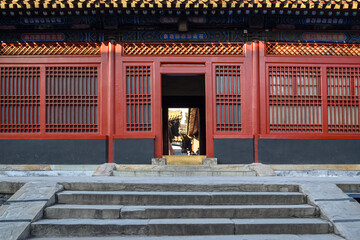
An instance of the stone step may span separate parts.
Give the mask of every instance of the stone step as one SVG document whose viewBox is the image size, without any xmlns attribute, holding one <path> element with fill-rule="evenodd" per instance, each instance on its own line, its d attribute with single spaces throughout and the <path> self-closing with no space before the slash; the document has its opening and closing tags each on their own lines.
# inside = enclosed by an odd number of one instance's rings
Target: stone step
<svg viewBox="0 0 360 240">
<path fill-rule="evenodd" d="M 130 239 L 133 240 L 344 240 L 344 238 L 337 236 L 333 234 L 322 234 L 310 235 L 306 234 L 302 235 L 282 234 L 270 234 L 262 235 L 254 234 L 252 235 L 219 235 L 213 236 L 215 235 L 209 236 L 132 236 Z M 65 238 L 32 238 L 28 240 L 125 240 L 123 239 L 129 240 L 128 236 L 118 236 L 114 237 L 87 237 Z"/>
<path fill-rule="evenodd" d="M 271 206 L 267 205 L 230 205 L 226 206 L 222 205 L 209 205 L 207 206 L 126 206 L 121 209 L 121 218 L 128 219 L 149 219 L 172 218 L 290 218 L 294 217 L 299 218 L 310 217 L 314 217 L 318 216 L 318 209 L 309 205 L 275 205 Z"/>
<path fill-rule="evenodd" d="M 79 219 L 117 219 L 121 218 L 121 210 L 124 206 L 116 205 L 79 205 L 61 204 L 57 204 L 52 206 L 48 207 L 44 210 L 44 218 L 51 219 L 64 219 L 68 218 Z"/>
<path fill-rule="evenodd" d="M 307 218 L 299 219 L 295 218 L 275 219 L 203 219 L 160 219 L 138 220 L 126 220 L 122 219 L 116 220 L 72 219 L 45 219 L 31 224 L 31 234 L 35 237 L 58 237 L 101 236 L 141 235 L 164 236 L 205 235 L 225 235 L 258 234 L 327 234 L 332 232 L 332 228 L 326 220 Z"/>
<path fill-rule="evenodd" d="M 266 204 L 271 205 L 287 205 L 302 204 L 306 203 L 306 197 L 302 193 L 292 192 L 137 192 L 115 191 L 64 191 L 57 194 L 57 199 L 59 204 L 77 204 L 100 205 L 250 205 L 262 205 Z"/>
<path fill-rule="evenodd" d="M 151 179 L 146 178 L 146 182 L 123 183 L 119 184 L 120 183 L 106 182 L 107 183 L 99 182 L 60 182 L 60 184 L 64 186 L 65 190 L 82 191 L 163 191 L 173 191 L 175 190 L 181 192 L 199 192 L 203 191 L 208 192 L 278 192 L 299 192 L 299 186 L 292 184 L 264 184 L 260 183 L 248 184 L 219 184 L 215 183 L 211 184 L 197 184 L 194 182 L 199 182 L 199 178 L 195 178 L 193 184 L 185 183 L 159 183 L 159 181 L 151 182 Z"/>
<path fill-rule="evenodd" d="M 218 205 L 176 206 L 169 205 L 167 206 L 128 206 L 106 205 L 78 205 L 58 204 L 53 206 L 46 208 L 44 212 L 44 217 L 50 219 L 74 218 L 83 219 L 148 219 L 171 218 L 289 218 L 293 217 L 300 218 L 308 218 L 318 216 L 318 209 L 309 205 L 275 205 L 271 206 L 267 205 Z"/>
<path fill-rule="evenodd" d="M 130 177 L 166 177 L 189 176 L 230 176 L 253 177 L 257 176 L 255 171 L 235 171 L 213 170 L 207 170 L 203 169 L 201 170 L 114 170 L 113 172 L 113 176 Z M 191 165 L 194 166 L 196 165 Z"/>
</svg>

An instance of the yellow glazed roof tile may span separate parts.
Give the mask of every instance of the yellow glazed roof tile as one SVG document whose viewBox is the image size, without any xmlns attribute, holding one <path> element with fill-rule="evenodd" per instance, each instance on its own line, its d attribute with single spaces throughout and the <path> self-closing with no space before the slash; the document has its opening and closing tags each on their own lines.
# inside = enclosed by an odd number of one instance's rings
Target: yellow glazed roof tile
<svg viewBox="0 0 360 240">
<path fill-rule="evenodd" d="M 75 8 L 79 9 L 86 8 L 116 8 L 120 7 L 125 8 L 167 8 L 181 8 L 179 9 L 198 8 L 202 9 L 211 8 L 226 9 L 230 8 L 275 9 L 293 9 L 297 8 L 302 9 L 320 9 L 355 10 L 359 10 L 359 4 L 360 0 L 101 0 L 48 0 L 0 0 L 0 9 L 26 9 L 30 7 L 38 9 L 45 8 Z"/>
</svg>

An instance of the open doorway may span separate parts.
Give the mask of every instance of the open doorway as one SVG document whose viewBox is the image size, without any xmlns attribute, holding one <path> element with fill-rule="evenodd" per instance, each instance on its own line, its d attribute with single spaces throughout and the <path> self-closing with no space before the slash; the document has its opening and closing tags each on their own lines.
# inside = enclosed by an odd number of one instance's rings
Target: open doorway
<svg viewBox="0 0 360 240">
<path fill-rule="evenodd" d="M 162 75 L 162 97 L 163 127 L 163 156 L 173 155 L 192 156 L 206 155 L 206 138 L 205 105 L 205 75 L 195 74 L 168 74 L 166 75 Z"/>
</svg>

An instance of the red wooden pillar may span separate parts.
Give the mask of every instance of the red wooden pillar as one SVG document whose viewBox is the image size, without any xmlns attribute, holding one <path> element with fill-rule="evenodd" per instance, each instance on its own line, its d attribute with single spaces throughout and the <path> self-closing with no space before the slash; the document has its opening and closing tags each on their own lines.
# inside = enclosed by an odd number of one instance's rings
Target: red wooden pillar
<svg viewBox="0 0 360 240">
<path fill-rule="evenodd" d="M 259 127 L 260 121 L 259 96 L 260 91 L 259 90 L 259 42 L 252 42 L 252 84 L 253 82 L 252 90 L 252 94 L 253 102 L 252 106 L 253 120 L 253 126 L 254 148 L 254 159 L 255 163 L 259 163 L 258 156 L 258 142 L 260 126 Z"/>
<path fill-rule="evenodd" d="M 151 107 L 153 113 L 152 116 L 152 121 L 154 136 L 154 144 L 155 148 L 154 151 L 155 158 L 161 158 L 163 154 L 163 149 L 162 124 L 162 92 L 161 85 L 162 83 L 160 69 L 160 63 L 159 61 L 155 61 L 152 66 L 153 66 L 153 70 L 151 73 L 151 81 L 153 98 L 153 103 Z"/>
<path fill-rule="evenodd" d="M 205 92 L 206 124 L 206 155 L 209 159 L 214 157 L 214 124 L 216 124 L 216 121 L 214 121 L 216 118 L 216 112 L 214 109 L 215 104 L 214 97 L 215 99 L 215 94 L 213 94 L 214 90 L 214 86 L 216 85 L 215 80 L 215 76 L 213 72 L 212 71 L 213 66 L 211 61 L 208 61 L 206 65 L 205 84 Z"/>
<path fill-rule="evenodd" d="M 108 136 L 108 161 L 109 163 L 113 163 L 113 142 L 115 126 L 114 125 L 114 117 L 115 119 L 114 111 L 115 113 L 114 109 L 115 103 L 114 105 L 115 98 L 114 100 L 115 92 L 114 94 L 115 88 L 115 46 L 113 42 L 109 42 L 108 45 L 108 60 L 107 58 L 108 63 L 107 67 L 108 75 L 108 80 L 107 78 L 108 86 L 107 90 L 108 92 L 107 96 L 108 100 Z"/>
</svg>

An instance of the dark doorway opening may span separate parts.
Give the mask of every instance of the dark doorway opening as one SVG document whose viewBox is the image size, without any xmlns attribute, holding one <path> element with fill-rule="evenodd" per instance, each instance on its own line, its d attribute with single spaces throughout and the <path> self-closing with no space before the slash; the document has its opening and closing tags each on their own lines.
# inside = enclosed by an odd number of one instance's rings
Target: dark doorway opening
<svg viewBox="0 0 360 240">
<path fill-rule="evenodd" d="M 163 139 L 163 155 L 206 155 L 206 132 L 205 109 L 205 75 L 195 74 L 169 74 L 165 75 L 162 75 L 162 93 Z"/>
</svg>

